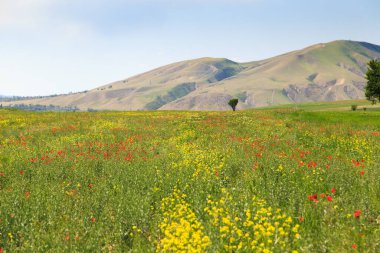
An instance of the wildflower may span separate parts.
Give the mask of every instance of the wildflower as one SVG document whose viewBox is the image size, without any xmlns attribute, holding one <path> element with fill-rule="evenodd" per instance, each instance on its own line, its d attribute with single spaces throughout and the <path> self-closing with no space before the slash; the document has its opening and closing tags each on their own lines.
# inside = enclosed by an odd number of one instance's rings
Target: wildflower
<svg viewBox="0 0 380 253">
<path fill-rule="evenodd" d="M 323 193 L 319 195 L 321 196 L 319 197 L 324 198 L 325 196 L 325 194 Z"/>
<path fill-rule="evenodd" d="M 0 172 L 0 177 L 4 177 L 5 175 L 5 173 L 4 172 Z"/>
<path fill-rule="evenodd" d="M 332 197 L 331 196 L 327 196 L 327 199 L 330 203 L 332 201 Z"/>
<path fill-rule="evenodd" d="M 20 170 L 20 175 L 24 175 L 24 170 Z"/>
<path fill-rule="evenodd" d="M 91 190 L 93 188 L 93 184 L 90 183 L 88 186 Z"/>
<path fill-rule="evenodd" d="M 300 215 L 299 220 L 300 222 L 304 222 L 304 218 L 301 216 Z"/>
<path fill-rule="evenodd" d="M 331 191 L 332 195 L 333 194 L 336 192 L 335 188 L 332 188 Z"/>
<path fill-rule="evenodd" d="M 353 244 L 352 247 L 352 249 L 356 250 L 357 249 L 357 245 L 355 244 Z"/>
<path fill-rule="evenodd" d="M 159 226 L 160 230 L 163 235 L 162 239 L 158 242 L 157 252 L 187 252 L 188 249 L 198 249 L 194 252 L 205 252 L 207 248 L 211 243 L 210 238 L 203 233 L 204 227 L 197 218 L 194 212 L 192 211 L 190 206 L 185 200 L 186 195 L 181 193 L 179 190 L 175 189 L 171 197 L 163 198 L 161 204 L 161 210 L 164 216 Z"/>
<path fill-rule="evenodd" d="M 364 175 L 365 172 L 364 171 L 360 171 L 360 175 Z"/>
<path fill-rule="evenodd" d="M 317 197 L 318 199 L 318 195 L 316 194 L 312 194 L 314 195 L 310 195 L 309 194 L 308 199 L 315 202 L 318 202 Z"/>
<path fill-rule="evenodd" d="M 356 210 L 354 213 L 354 217 L 357 218 L 359 218 L 361 213 L 361 210 Z"/>
<path fill-rule="evenodd" d="M 356 168 L 357 167 L 360 165 L 360 162 L 353 159 L 352 162 Z"/>
<path fill-rule="evenodd" d="M 92 217 L 91 220 L 92 223 L 95 223 L 96 222 L 96 218 L 94 217 Z"/>
<path fill-rule="evenodd" d="M 30 192 L 26 192 L 24 193 L 25 199 L 29 199 L 30 197 Z"/>
</svg>

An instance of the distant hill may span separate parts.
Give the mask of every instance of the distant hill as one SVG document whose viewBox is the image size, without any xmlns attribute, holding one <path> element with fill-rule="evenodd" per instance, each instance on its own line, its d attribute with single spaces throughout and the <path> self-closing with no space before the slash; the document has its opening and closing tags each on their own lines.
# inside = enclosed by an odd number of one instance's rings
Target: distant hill
<svg viewBox="0 0 380 253">
<path fill-rule="evenodd" d="M 332 101 L 364 98 L 364 92 L 366 65 L 370 59 L 380 59 L 380 46 L 364 42 L 346 41 L 342 40 L 314 45 L 306 48 L 264 60 L 245 63 L 239 63 L 223 58 L 203 58 L 170 64 L 139 75 L 105 85 L 86 92 L 21 101 L 25 104 L 53 105 L 58 106 L 74 106 L 86 111 L 89 108 L 99 110 L 223 110 L 230 109 L 226 102 L 233 97 L 239 98 L 238 109 L 303 102 L 324 101 Z M 22 103 L 15 101 L 8 104 Z"/>
</svg>

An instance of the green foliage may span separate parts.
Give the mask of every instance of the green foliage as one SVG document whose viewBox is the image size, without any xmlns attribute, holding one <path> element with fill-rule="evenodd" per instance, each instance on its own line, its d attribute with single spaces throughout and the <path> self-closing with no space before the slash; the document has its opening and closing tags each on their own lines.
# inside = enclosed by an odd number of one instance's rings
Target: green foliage
<svg viewBox="0 0 380 253">
<path fill-rule="evenodd" d="M 228 105 L 230 105 L 234 112 L 236 109 L 236 107 L 238 103 L 238 99 L 236 98 L 232 99 L 228 102 Z"/>
<path fill-rule="evenodd" d="M 5 108 L 10 108 L 23 110 L 32 111 L 53 111 L 72 112 L 79 111 L 79 108 L 76 106 L 66 106 L 60 107 L 62 106 L 49 105 L 31 104 L 27 104 L 22 103 L 18 104 L 14 104 L 9 106 L 5 106 L 1 105 L 0 108 L 4 107 Z"/>
<path fill-rule="evenodd" d="M 380 62 L 376 60 L 371 60 L 368 64 L 368 69 L 366 74 L 367 84 L 365 87 L 365 94 L 366 98 L 372 102 L 372 104 L 374 104 L 379 100 L 380 96 Z"/>
<path fill-rule="evenodd" d="M 241 101 L 244 102 L 247 100 L 248 96 L 247 92 L 245 91 L 243 92 L 239 92 L 241 93 L 236 94 L 236 98 Z"/>
<path fill-rule="evenodd" d="M 217 82 L 236 75 L 244 69 L 239 63 L 234 62 L 227 59 L 225 59 L 220 61 L 213 63 L 213 66 L 217 68 L 218 70 L 216 74 L 207 80 L 211 83 L 216 82 Z"/>
<path fill-rule="evenodd" d="M 188 83 L 183 83 L 178 85 L 173 88 L 166 94 L 162 96 L 157 96 L 152 102 L 148 103 L 145 107 L 146 110 L 156 110 L 166 104 L 184 96 L 185 96 L 190 93 L 196 89 L 196 83 L 192 82 Z"/>
<path fill-rule="evenodd" d="M 358 105 L 355 104 L 351 105 L 351 109 L 352 111 L 356 111 L 357 110 L 357 106 Z"/>
</svg>

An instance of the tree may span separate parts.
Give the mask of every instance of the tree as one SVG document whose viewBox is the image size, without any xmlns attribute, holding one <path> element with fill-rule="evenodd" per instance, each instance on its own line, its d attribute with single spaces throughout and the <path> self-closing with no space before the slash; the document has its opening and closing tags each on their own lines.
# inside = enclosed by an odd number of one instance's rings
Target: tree
<svg viewBox="0 0 380 253">
<path fill-rule="evenodd" d="M 380 61 L 376 60 L 371 60 L 368 64 L 368 69 L 366 74 L 367 84 L 365 87 L 365 95 L 367 99 L 367 100 L 372 101 L 372 104 L 375 104 L 380 98 Z"/>
<path fill-rule="evenodd" d="M 228 103 L 228 105 L 230 105 L 234 112 L 236 109 L 236 107 L 238 103 L 238 99 L 234 98 L 235 99 L 231 99 Z"/>
</svg>

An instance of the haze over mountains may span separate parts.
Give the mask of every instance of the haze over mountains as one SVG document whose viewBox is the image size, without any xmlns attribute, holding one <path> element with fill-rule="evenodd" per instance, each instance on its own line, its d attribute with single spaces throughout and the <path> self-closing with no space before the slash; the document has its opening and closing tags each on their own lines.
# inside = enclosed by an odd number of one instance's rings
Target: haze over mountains
<svg viewBox="0 0 380 253">
<path fill-rule="evenodd" d="M 62 95 L 51 97 L 4 103 L 5 105 L 16 104 L 31 104 L 64 106 L 75 106 L 83 110 L 91 109 L 104 110 L 229 110 L 228 100 L 234 97 L 239 98 L 238 109 L 242 109 L 292 103 L 319 101 L 331 101 L 364 98 L 364 93 L 366 65 L 370 59 L 380 59 L 380 46 L 364 42 L 346 41 L 334 41 L 329 43 L 319 44 L 264 60 L 245 63 L 239 63 L 223 58 L 203 58 L 175 63 L 155 69 L 145 73 L 112 83 L 81 93 Z"/>
</svg>

